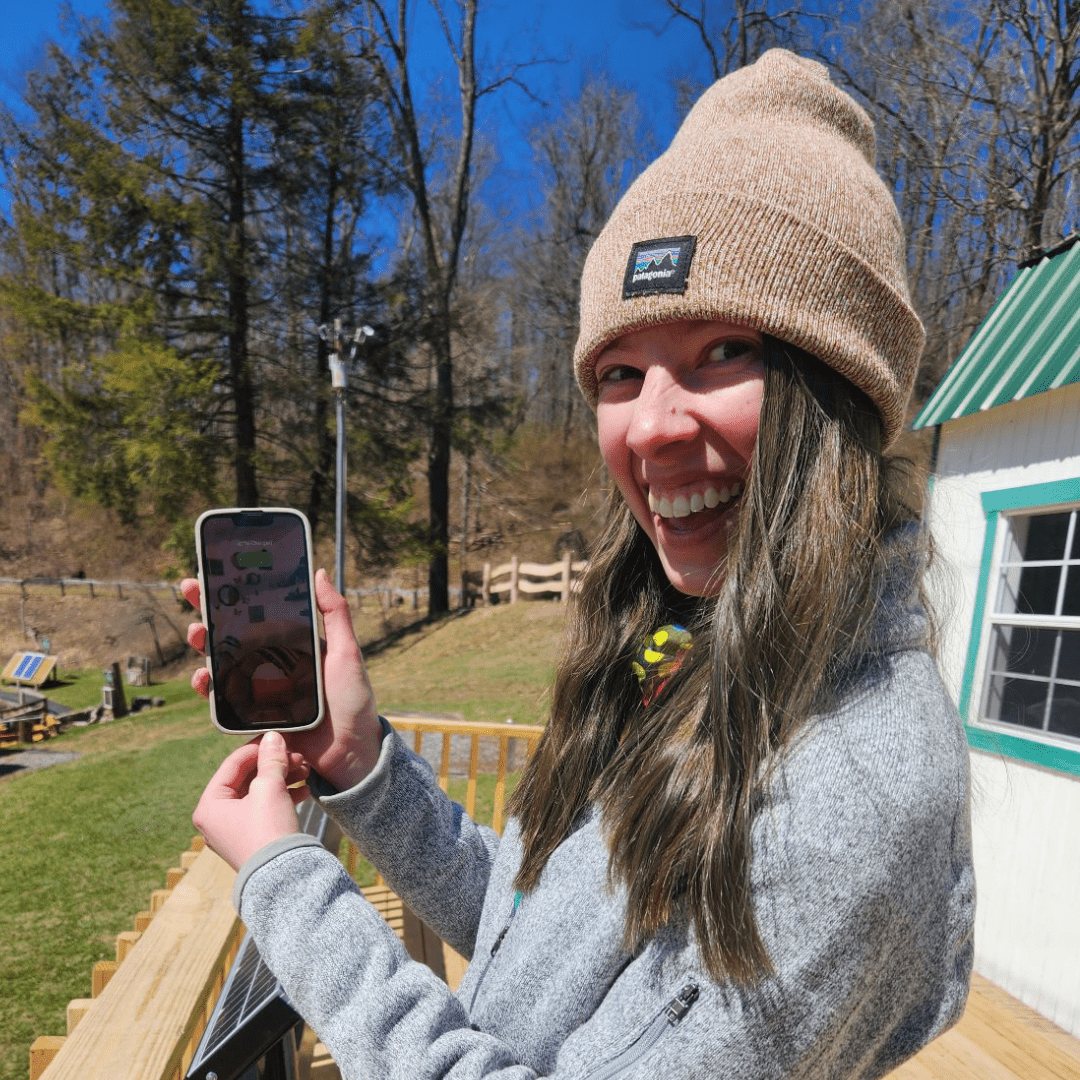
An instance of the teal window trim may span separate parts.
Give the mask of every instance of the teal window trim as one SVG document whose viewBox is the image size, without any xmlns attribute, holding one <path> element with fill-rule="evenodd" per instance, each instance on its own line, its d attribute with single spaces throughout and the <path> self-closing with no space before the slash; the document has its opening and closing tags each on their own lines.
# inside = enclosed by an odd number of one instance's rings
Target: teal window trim
<svg viewBox="0 0 1080 1080">
<path fill-rule="evenodd" d="M 1080 477 L 982 493 L 982 504 L 986 519 L 986 529 L 968 647 L 960 694 L 959 709 L 964 721 L 968 743 L 970 747 L 1080 777 L 1080 748 L 1074 749 L 970 722 L 969 718 L 975 693 L 975 682 L 989 593 L 991 588 L 999 520 L 1002 512 L 1021 510 L 1053 510 L 1057 505 L 1080 502 Z"/>
</svg>

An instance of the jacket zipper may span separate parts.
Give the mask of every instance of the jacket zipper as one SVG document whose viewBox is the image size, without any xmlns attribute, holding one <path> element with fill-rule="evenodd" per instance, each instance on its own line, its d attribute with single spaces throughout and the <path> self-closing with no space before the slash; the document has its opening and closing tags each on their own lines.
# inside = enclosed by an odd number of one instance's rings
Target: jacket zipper
<svg viewBox="0 0 1080 1080">
<path fill-rule="evenodd" d="M 490 968 L 492 960 L 498 951 L 522 902 L 523 894 L 518 890 L 514 895 L 512 909 L 506 922 L 491 948 L 488 961 L 480 975 L 474 988 L 469 1008 L 473 1008 L 482 985 Z"/>
<path fill-rule="evenodd" d="M 612 1080 L 629 1069 L 651 1050 L 668 1027 L 675 1027 L 680 1023 L 699 996 L 698 984 L 688 983 L 679 992 L 649 1024 L 641 1035 L 625 1050 L 595 1072 L 588 1074 L 586 1080 Z"/>
<path fill-rule="evenodd" d="M 513 908 L 511 912 L 509 918 L 493 944 L 490 951 L 490 956 L 494 957 L 501 945 L 509 929 L 523 898 L 523 894 L 519 891 L 514 894 Z"/>
</svg>

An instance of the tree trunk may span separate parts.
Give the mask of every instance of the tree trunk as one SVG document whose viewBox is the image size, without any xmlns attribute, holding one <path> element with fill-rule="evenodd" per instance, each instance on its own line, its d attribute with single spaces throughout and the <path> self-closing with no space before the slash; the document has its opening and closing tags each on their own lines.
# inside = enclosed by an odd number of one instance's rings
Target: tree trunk
<svg viewBox="0 0 1080 1080">
<path fill-rule="evenodd" d="M 253 382 L 248 349 L 248 280 L 247 271 L 244 115 L 241 99 L 247 76 L 239 60 L 233 68 L 228 120 L 226 153 L 229 218 L 226 255 L 228 306 L 228 354 L 235 415 L 235 443 L 234 456 L 237 506 L 255 506 L 259 504 L 255 459 L 256 420 Z M 234 57 L 242 56 L 244 5 L 243 0 L 231 4 L 230 29 L 235 39 Z"/>
</svg>

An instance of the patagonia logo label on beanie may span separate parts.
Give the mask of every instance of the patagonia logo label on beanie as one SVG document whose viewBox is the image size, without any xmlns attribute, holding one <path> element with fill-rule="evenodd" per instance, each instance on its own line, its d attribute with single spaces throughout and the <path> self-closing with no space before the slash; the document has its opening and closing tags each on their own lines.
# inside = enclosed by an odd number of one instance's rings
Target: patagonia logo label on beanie
<svg viewBox="0 0 1080 1080">
<path fill-rule="evenodd" d="M 623 299 L 665 293 L 681 294 L 686 292 L 688 276 L 697 238 L 692 235 L 643 241 L 633 243 L 625 275 L 622 295 Z"/>
</svg>

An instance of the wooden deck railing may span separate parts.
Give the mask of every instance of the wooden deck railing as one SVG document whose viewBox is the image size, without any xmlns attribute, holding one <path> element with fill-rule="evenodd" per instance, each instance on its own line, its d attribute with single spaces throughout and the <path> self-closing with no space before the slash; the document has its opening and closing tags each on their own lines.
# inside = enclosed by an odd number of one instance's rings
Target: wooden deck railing
<svg viewBox="0 0 1080 1080">
<path fill-rule="evenodd" d="M 117 937 L 116 960 L 99 962 L 92 974 L 92 997 L 71 1001 L 67 1011 L 67 1036 L 40 1036 L 30 1049 L 30 1080 L 182 1080 L 218 998 L 244 930 L 230 899 L 235 873 L 197 838 L 176 869 L 169 871 L 167 889 L 152 893 L 150 910 L 137 914 L 133 928 Z M 531 725 L 479 723 L 391 714 L 391 721 L 399 731 L 413 733 L 414 747 L 425 748 L 425 737 L 441 739 L 437 780 L 444 791 L 456 775 L 465 781 L 465 809 L 475 817 L 479 774 L 494 772 L 493 827 L 502 830 L 507 783 L 512 768 L 511 740 L 521 739 L 530 753 L 543 728 Z M 424 960 L 453 986 L 459 978 L 465 962 L 435 938 L 384 885 L 364 891 L 389 920 L 415 958 Z M 468 739 L 467 766 L 455 767 L 454 739 Z M 347 844 L 346 863 L 355 871 L 356 850 Z"/>
</svg>

